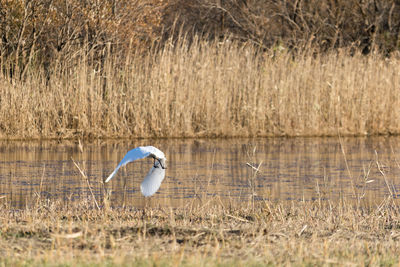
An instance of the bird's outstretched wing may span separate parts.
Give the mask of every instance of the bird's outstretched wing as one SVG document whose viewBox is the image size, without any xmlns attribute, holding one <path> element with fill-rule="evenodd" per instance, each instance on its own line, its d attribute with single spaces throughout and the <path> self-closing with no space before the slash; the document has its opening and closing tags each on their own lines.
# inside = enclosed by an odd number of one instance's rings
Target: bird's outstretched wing
<svg viewBox="0 0 400 267">
<path fill-rule="evenodd" d="M 151 156 L 157 159 L 165 159 L 165 156 L 163 152 L 156 148 L 152 146 L 145 146 L 143 147 L 138 147 L 129 151 L 124 157 L 113 172 L 111 173 L 105 181 L 106 183 L 110 181 L 121 167 L 126 165 L 126 164 L 136 160 L 145 158 Z"/>
<path fill-rule="evenodd" d="M 159 162 L 156 162 L 155 166 L 152 167 L 141 184 L 140 187 L 142 194 L 146 197 L 148 197 L 154 194 L 159 188 L 162 182 L 165 177 L 165 169 L 161 168 Z"/>
</svg>

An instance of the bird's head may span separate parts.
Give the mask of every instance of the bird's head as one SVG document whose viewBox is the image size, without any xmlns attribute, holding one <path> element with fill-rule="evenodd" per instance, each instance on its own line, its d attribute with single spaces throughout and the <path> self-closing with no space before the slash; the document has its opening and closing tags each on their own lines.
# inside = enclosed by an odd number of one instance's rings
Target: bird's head
<svg viewBox="0 0 400 267">
<path fill-rule="evenodd" d="M 155 158 L 153 159 L 155 159 L 154 166 L 155 168 L 162 167 L 160 168 L 165 169 L 167 168 L 166 165 L 166 159 L 164 158 L 159 159 Z"/>
</svg>

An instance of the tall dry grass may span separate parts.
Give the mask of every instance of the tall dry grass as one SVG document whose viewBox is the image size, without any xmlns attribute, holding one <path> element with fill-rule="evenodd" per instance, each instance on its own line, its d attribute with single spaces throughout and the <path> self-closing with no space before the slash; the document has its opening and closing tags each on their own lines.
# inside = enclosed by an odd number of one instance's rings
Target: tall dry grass
<svg viewBox="0 0 400 267">
<path fill-rule="evenodd" d="M 110 50 L 105 52 L 102 65 L 97 65 L 90 51 L 83 47 L 69 61 L 55 60 L 51 66 L 51 74 L 43 70 L 28 69 L 23 80 L 10 79 L 6 76 L 0 76 L 0 138 L 19 138 L 125 137 L 204 137 L 227 136 L 300 136 L 395 134 L 400 133 L 400 75 L 400 57 L 383 58 L 377 54 L 366 56 L 340 51 L 316 55 L 312 50 L 294 54 L 278 47 L 263 52 L 252 45 L 228 40 L 209 42 L 197 39 L 189 41 L 183 37 L 178 41 L 146 55 L 135 53 L 128 55 L 122 60 Z"/>
</svg>

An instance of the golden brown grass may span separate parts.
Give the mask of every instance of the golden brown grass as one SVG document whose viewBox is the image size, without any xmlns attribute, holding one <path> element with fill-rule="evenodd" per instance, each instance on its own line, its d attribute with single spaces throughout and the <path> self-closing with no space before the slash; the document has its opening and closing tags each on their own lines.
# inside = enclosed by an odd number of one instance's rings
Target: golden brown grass
<svg viewBox="0 0 400 267">
<path fill-rule="evenodd" d="M 53 266 L 57 264 L 84 265 L 98 264 L 100 266 L 113 264 L 132 265 L 170 266 L 183 265 L 264 265 L 324 265 L 328 264 L 351 265 L 395 265 L 399 263 L 400 212 L 396 203 L 391 198 L 376 207 L 368 208 L 355 207 L 345 201 L 337 203 L 298 202 L 286 205 L 265 202 L 258 203 L 254 209 L 251 204 L 234 207 L 222 207 L 216 199 L 211 199 L 201 206 L 191 205 L 176 209 L 147 208 L 143 210 L 103 208 L 99 210 L 90 202 L 86 201 L 64 205 L 57 202 L 44 201 L 23 210 L 13 210 L 3 205 L 0 211 L 0 247 L 2 264 L 41 264 Z"/>
<path fill-rule="evenodd" d="M 313 136 L 336 135 L 400 134 L 400 89 L 400 59 L 395 56 L 385 59 L 378 55 L 362 56 L 358 54 L 351 56 L 345 51 L 334 52 L 323 55 L 306 52 L 299 54 L 271 49 L 263 53 L 251 45 L 241 44 L 228 40 L 220 42 L 210 42 L 195 40 L 189 45 L 185 38 L 174 44 L 168 45 L 160 51 L 143 56 L 133 53 L 122 61 L 106 52 L 103 68 L 92 65 L 91 54 L 82 49 L 69 62 L 55 61 L 51 67 L 53 73 L 48 77 L 40 70 L 28 70 L 24 81 L 10 80 L 4 76 L 0 77 L 0 138 L 22 138 L 122 137 L 204 137 L 227 136 Z"/>
</svg>

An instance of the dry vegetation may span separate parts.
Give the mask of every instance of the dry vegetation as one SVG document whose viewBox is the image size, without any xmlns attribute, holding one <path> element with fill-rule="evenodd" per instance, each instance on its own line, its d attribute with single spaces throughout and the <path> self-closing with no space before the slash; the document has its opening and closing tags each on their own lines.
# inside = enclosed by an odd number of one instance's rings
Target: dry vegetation
<svg viewBox="0 0 400 267">
<path fill-rule="evenodd" d="M 100 1 L 95 2 L 44 0 L 39 1 L 3 0 L 0 4 L 0 138 L 149 137 L 173 137 L 338 135 L 399 134 L 399 57 L 400 7 L 397 1 L 308 1 L 163 1 L 159 0 L 137 1 Z"/>
<path fill-rule="evenodd" d="M 379 55 L 363 56 L 359 54 L 351 56 L 345 51 L 313 55 L 309 52 L 293 56 L 291 52 L 270 50 L 262 53 L 252 45 L 244 45 L 230 40 L 209 42 L 196 40 L 189 46 L 186 39 L 182 39 L 175 44 L 144 56 L 132 55 L 122 60 L 107 55 L 101 72 L 97 71 L 90 56 L 81 51 L 72 67 L 56 64 L 50 80 L 40 71 L 28 71 L 25 80 L 11 80 L 4 76 L 0 81 L 0 137 L 5 138 L 58 138 L 85 137 L 199 137 L 226 136 L 335 135 L 398 134 L 400 130 L 400 89 L 400 61 L 399 57 L 383 58 Z"/>
<path fill-rule="evenodd" d="M 157 266 L 196 265 L 218 266 L 231 265 L 326 265 L 326 264 L 384 266 L 397 265 L 399 261 L 400 213 L 396 203 L 391 198 L 376 207 L 368 208 L 356 208 L 345 200 L 334 205 L 328 202 L 322 204 L 302 202 L 285 205 L 268 203 L 258 203 L 255 208 L 249 206 L 235 207 L 222 206 L 217 199 L 210 199 L 201 205 L 194 205 L 189 202 L 187 206 L 176 209 L 147 208 L 142 210 L 101 208 L 99 211 L 92 203 L 84 202 L 62 205 L 56 202 L 43 202 L 23 210 L 13 210 L 4 205 L 0 210 L 1 233 L 0 238 L 1 264 L 36 265 L 89 265 L 108 266 L 113 264 L 124 265 Z"/>
</svg>

